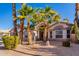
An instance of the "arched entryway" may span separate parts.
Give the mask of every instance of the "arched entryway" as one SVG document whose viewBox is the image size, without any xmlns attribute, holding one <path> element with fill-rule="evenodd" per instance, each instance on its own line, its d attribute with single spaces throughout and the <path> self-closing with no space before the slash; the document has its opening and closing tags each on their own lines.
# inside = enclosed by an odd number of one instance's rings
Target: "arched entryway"
<svg viewBox="0 0 79 59">
<path fill-rule="evenodd" d="M 36 31 L 37 29 L 37 40 L 39 40 L 43 41 L 44 39 L 44 34 L 46 25 L 45 22 L 42 22 L 38 24 L 35 28 Z"/>
<path fill-rule="evenodd" d="M 43 41 L 44 39 L 44 34 L 45 26 L 40 26 L 39 29 L 39 40 Z"/>
</svg>

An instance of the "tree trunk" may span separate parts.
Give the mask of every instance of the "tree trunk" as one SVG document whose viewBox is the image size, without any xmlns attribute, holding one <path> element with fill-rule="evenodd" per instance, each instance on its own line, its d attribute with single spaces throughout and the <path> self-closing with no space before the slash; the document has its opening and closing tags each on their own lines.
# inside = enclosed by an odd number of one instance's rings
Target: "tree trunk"
<svg viewBox="0 0 79 59">
<path fill-rule="evenodd" d="M 32 34 L 30 28 L 30 19 L 31 18 L 27 17 L 27 26 L 28 38 L 28 43 L 29 45 L 32 44 Z"/>
<path fill-rule="evenodd" d="M 20 22 L 20 35 L 21 45 L 23 40 L 23 36 L 24 24 L 24 19 L 21 19 Z"/>
<path fill-rule="evenodd" d="M 21 45 L 23 40 L 23 36 L 24 24 L 24 18 L 20 18 L 20 36 L 19 34 L 20 40 Z M 24 3 L 21 3 L 21 8 L 23 4 Z M 21 13 L 21 15 L 22 15 L 22 14 Z"/>
<path fill-rule="evenodd" d="M 48 34 L 47 36 L 48 33 L 47 28 L 46 26 L 44 33 L 44 41 L 46 42 L 48 39 Z"/>
<path fill-rule="evenodd" d="M 13 14 L 13 18 L 14 30 L 14 35 L 17 35 L 17 25 L 16 14 L 16 4 L 14 3 L 12 3 L 12 8 Z"/>
<path fill-rule="evenodd" d="M 46 43 L 46 45 L 51 45 L 49 44 L 48 33 L 48 23 L 46 21 L 46 25 L 44 33 L 44 40 Z"/>
</svg>

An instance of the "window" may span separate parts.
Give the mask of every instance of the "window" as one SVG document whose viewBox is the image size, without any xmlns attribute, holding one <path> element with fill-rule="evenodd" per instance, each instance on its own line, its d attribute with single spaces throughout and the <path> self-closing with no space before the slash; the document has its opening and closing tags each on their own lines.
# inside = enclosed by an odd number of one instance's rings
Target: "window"
<svg viewBox="0 0 79 59">
<path fill-rule="evenodd" d="M 62 38 L 63 36 L 63 31 L 61 30 L 56 30 L 56 38 Z"/>
<path fill-rule="evenodd" d="M 50 31 L 50 38 L 52 38 L 52 31 Z"/>
</svg>

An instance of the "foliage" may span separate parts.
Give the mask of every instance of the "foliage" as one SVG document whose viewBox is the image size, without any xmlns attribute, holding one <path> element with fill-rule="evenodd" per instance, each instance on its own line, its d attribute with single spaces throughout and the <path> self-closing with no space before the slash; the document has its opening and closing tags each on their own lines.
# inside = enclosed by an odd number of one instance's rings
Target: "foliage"
<svg viewBox="0 0 79 59">
<path fill-rule="evenodd" d="M 68 23 L 69 21 L 69 19 L 67 18 L 63 20 L 65 21 L 63 22 Z"/>
<path fill-rule="evenodd" d="M 62 43 L 64 47 L 70 47 L 70 40 L 67 39 L 66 41 L 62 41 L 64 42 Z"/>
<path fill-rule="evenodd" d="M 76 39 L 76 43 L 79 43 L 79 30 L 76 20 L 74 26 L 75 30 L 75 34 L 77 41 Z"/>
<path fill-rule="evenodd" d="M 40 27 L 39 30 L 41 30 L 41 31 L 45 29 L 45 27 Z"/>
<path fill-rule="evenodd" d="M 49 7 L 48 6 L 44 9 L 40 8 L 33 14 L 33 18 L 31 19 L 32 23 L 36 25 L 37 24 L 41 22 L 45 22 L 47 19 L 48 23 L 52 23 L 52 21 L 56 21 L 56 22 L 60 21 L 60 17 L 57 13 L 57 12 L 53 10 Z"/>
<path fill-rule="evenodd" d="M 25 16 L 30 16 L 30 23 L 31 21 L 34 26 L 41 22 L 45 22 L 43 21 L 48 20 L 48 23 L 52 23 L 52 21 L 58 21 L 56 22 L 60 21 L 60 17 L 57 13 L 57 12 L 53 10 L 48 6 L 43 9 L 41 8 L 34 8 L 34 10 L 31 6 L 27 6 L 26 4 L 23 4 L 21 9 L 19 10 L 18 11 L 18 12 L 21 16 L 18 18 L 28 18 Z"/>
<path fill-rule="evenodd" d="M 73 33 L 74 35 L 75 31 L 75 26 L 73 26 L 75 25 L 71 26 L 71 33 Z"/>
<path fill-rule="evenodd" d="M 57 16 L 54 16 L 53 21 L 58 22 L 60 22 L 60 18 L 61 19 L 59 15 L 55 15 Z"/>
<path fill-rule="evenodd" d="M 34 24 L 31 24 L 30 26 L 31 30 L 34 30 L 35 29 Z"/>
<path fill-rule="evenodd" d="M 47 5 L 47 7 L 43 9 L 41 8 L 36 8 L 34 9 L 30 6 L 25 5 L 27 4 L 23 4 L 21 9 L 19 10 L 18 11 L 18 12 L 21 16 L 18 18 L 26 18 L 27 22 L 27 28 L 28 32 L 27 30 L 28 34 L 28 41 L 31 42 L 31 40 L 32 40 L 30 36 L 31 36 L 30 28 L 33 29 L 34 29 L 34 25 L 35 26 L 41 22 L 47 22 L 47 20 L 50 24 L 52 21 L 52 16 L 53 18 L 55 14 L 55 16 L 54 20 L 55 18 L 58 22 L 59 16 L 58 18 L 59 15 L 53 10 L 49 7 Z M 43 28 L 42 28 L 40 29 L 45 29 Z M 32 24 L 31 25 L 31 23 L 32 23 Z"/>
<path fill-rule="evenodd" d="M 74 25 L 75 30 L 75 34 L 76 34 L 78 40 L 79 35 L 78 37 L 79 30 L 78 29 L 77 23 L 76 21 Z"/>
<path fill-rule="evenodd" d="M 19 42 L 19 40 L 17 36 L 4 36 L 2 37 L 4 45 L 6 49 L 12 49 L 16 48 Z"/>
<path fill-rule="evenodd" d="M 31 44 L 32 42 L 32 35 L 30 31 L 30 19 L 31 19 L 33 14 L 34 14 L 35 11 L 34 10 L 31 6 L 27 6 L 26 4 L 23 4 L 21 9 L 19 10 L 18 11 L 19 14 L 25 18 L 26 18 L 27 22 L 27 26 L 28 38 L 28 43 Z"/>
<path fill-rule="evenodd" d="M 48 23 L 52 23 L 52 20 L 48 20 Z"/>
</svg>

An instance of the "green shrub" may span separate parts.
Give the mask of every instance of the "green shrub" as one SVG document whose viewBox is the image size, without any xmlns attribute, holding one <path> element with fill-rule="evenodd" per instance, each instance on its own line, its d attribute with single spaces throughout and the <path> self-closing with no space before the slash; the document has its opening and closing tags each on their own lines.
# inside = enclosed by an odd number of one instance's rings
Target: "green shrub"
<svg viewBox="0 0 79 59">
<path fill-rule="evenodd" d="M 70 47 L 70 40 L 65 40 L 67 41 L 63 41 L 63 43 L 62 43 L 64 47 Z"/>
<path fill-rule="evenodd" d="M 19 40 L 17 36 L 4 36 L 2 37 L 5 48 L 9 49 L 13 49 L 17 47 L 18 43 Z"/>
</svg>

